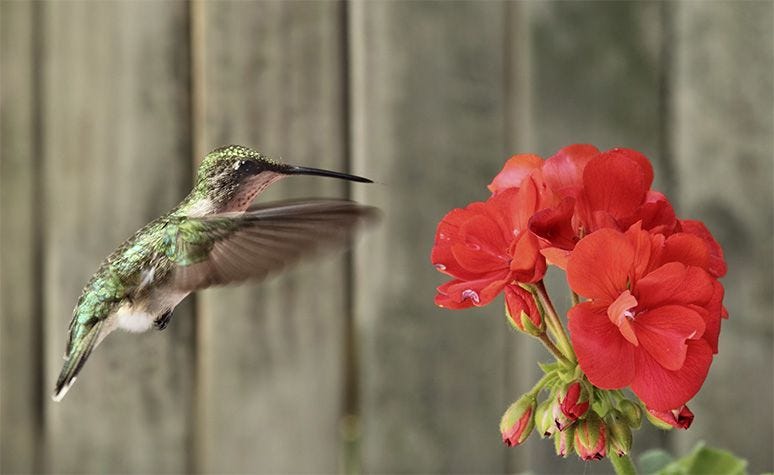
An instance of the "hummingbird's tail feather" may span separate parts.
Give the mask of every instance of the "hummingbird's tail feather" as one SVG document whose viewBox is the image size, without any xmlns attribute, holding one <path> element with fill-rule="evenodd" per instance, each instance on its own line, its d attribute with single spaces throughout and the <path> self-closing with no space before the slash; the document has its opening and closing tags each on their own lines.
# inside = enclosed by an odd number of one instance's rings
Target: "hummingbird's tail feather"
<svg viewBox="0 0 774 475">
<path fill-rule="evenodd" d="M 74 342 L 69 347 L 68 355 L 58 378 L 52 398 L 55 401 L 60 401 L 64 396 L 75 381 L 77 376 L 99 339 L 99 337 L 104 321 L 99 321 L 91 327 L 87 333 L 80 341 Z"/>
</svg>

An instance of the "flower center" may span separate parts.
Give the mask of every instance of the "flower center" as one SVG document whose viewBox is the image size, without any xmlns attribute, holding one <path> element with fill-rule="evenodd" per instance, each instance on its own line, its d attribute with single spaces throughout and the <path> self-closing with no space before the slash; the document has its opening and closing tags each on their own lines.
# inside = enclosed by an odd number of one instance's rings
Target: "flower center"
<svg viewBox="0 0 774 475">
<path fill-rule="evenodd" d="M 613 303 L 607 308 L 607 314 L 611 322 L 616 325 L 624 338 L 635 346 L 639 345 L 632 323 L 635 317 L 633 310 L 638 304 L 637 300 L 628 289 L 623 291 Z"/>
</svg>

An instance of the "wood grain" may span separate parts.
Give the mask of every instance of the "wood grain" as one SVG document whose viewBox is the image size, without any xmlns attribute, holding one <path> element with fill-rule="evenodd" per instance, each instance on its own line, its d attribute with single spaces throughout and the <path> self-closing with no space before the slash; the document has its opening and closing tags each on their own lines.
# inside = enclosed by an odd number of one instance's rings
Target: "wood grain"
<svg viewBox="0 0 774 475">
<path fill-rule="evenodd" d="M 486 186 L 505 160 L 504 60 L 501 53 L 505 30 L 503 2 L 359 2 L 351 4 L 350 31 L 354 170 L 381 182 L 374 188 L 354 190 L 358 199 L 382 208 L 385 220 L 358 251 L 354 282 L 356 317 L 361 358 L 362 468 L 366 473 L 431 472 L 466 472 L 495 473 L 504 471 L 506 454 L 498 430 L 498 419 L 514 394 L 505 394 L 504 378 L 506 370 L 505 339 L 511 337 L 499 302 L 486 308 L 454 312 L 433 306 L 434 288 L 445 280 L 428 261 L 437 222 L 451 209 L 488 196 Z"/>
<path fill-rule="evenodd" d="M 336 255 L 310 262 L 264 283 L 204 291 L 200 305 L 200 398 L 201 441 L 200 468 L 206 472 L 329 473 L 337 471 L 339 456 L 339 421 L 342 410 L 344 357 L 344 332 L 348 309 L 348 294 L 345 261 Z M 344 105 L 343 4 L 339 2 L 268 2 L 201 3 L 202 65 L 202 148 L 209 149 L 229 142 L 247 145 L 289 163 L 346 171 Z M 346 183 L 323 178 L 295 177 L 273 186 L 259 201 L 291 197 L 345 196 Z"/>
<path fill-rule="evenodd" d="M 184 304 L 176 310 L 173 322 L 166 331 L 134 335 L 118 332 L 110 336 L 91 357 L 73 388 L 61 403 L 51 402 L 49 394 L 61 365 L 67 325 L 80 290 L 103 257 L 142 225 L 174 206 L 186 193 L 190 185 L 187 22 L 186 3 L 166 2 L 52 2 L 44 4 L 44 56 L 39 72 L 43 75 L 44 227 L 45 276 L 46 352 L 45 397 L 48 469 L 58 472 L 185 472 L 191 468 L 188 451 L 191 446 L 193 370 L 193 330 L 190 307 Z"/>
<path fill-rule="evenodd" d="M 679 211 L 682 215 L 704 220 L 723 246 L 730 271 L 723 281 L 726 290 L 725 303 L 731 315 L 722 328 L 719 351 L 704 387 L 690 406 L 696 415 L 693 428 L 677 438 L 679 451 L 685 452 L 698 440 L 729 450 L 749 460 L 749 473 L 765 472 L 773 466 L 774 429 L 772 425 L 774 392 L 772 377 L 772 308 L 774 229 L 772 206 L 774 131 L 774 6 L 771 2 L 722 2 L 698 3 L 687 2 L 674 5 L 676 29 L 674 84 L 674 128 L 675 160 L 679 185 Z"/>
<path fill-rule="evenodd" d="M 0 6 L 0 157 L 0 267 L 3 273 L 0 279 L 0 417 L 5 430 L 0 431 L 0 473 L 34 472 L 42 468 L 38 461 L 42 422 L 39 390 L 41 361 L 40 340 L 42 316 L 39 303 L 39 258 L 36 254 L 38 239 L 36 226 L 39 220 L 38 179 L 41 158 L 37 156 L 36 135 L 37 114 L 36 107 L 36 83 L 34 73 L 36 29 L 34 25 L 36 6 L 31 3 L 3 2 Z"/>
</svg>

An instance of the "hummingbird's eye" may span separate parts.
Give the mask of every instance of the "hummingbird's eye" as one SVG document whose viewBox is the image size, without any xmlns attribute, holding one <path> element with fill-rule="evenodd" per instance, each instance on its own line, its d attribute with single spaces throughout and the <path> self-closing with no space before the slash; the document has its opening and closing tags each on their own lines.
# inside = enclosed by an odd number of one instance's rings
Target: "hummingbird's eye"
<svg viewBox="0 0 774 475">
<path fill-rule="evenodd" d="M 249 175 L 256 174 L 260 171 L 259 169 L 259 165 L 256 161 L 252 160 L 239 160 L 234 163 L 233 168 L 237 171 L 242 174 Z"/>
</svg>

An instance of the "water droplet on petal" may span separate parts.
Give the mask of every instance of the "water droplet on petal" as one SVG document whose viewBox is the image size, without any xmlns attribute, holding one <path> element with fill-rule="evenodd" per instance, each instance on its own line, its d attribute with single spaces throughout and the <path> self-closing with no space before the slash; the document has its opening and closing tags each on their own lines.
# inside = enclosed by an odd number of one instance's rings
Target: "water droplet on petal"
<svg viewBox="0 0 774 475">
<path fill-rule="evenodd" d="M 474 251 L 478 251 L 481 250 L 481 246 L 475 243 L 467 243 L 468 248 Z"/>
<path fill-rule="evenodd" d="M 462 295 L 463 299 L 468 299 L 472 300 L 474 304 L 478 304 L 480 302 L 480 298 L 478 294 L 474 290 L 470 289 L 467 289 L 463 291 L 461 295 Z"/>
<path fill-rule="evenodd" d="M 435 264 L 435 268 L 440 271 L 444 271 L 446 270 L 446 266 L 442 264 Z"/>
<path fill-rule="evenodd" d="M 449 239 L 449 237 L 443 233 L 439 233 L 438 238 L 439 240 L 448 241 Z"/>
</svg>

